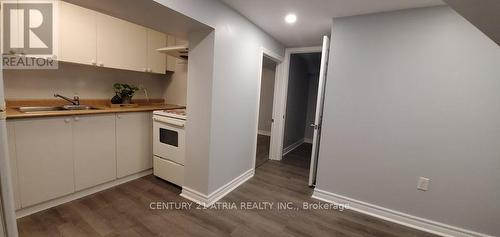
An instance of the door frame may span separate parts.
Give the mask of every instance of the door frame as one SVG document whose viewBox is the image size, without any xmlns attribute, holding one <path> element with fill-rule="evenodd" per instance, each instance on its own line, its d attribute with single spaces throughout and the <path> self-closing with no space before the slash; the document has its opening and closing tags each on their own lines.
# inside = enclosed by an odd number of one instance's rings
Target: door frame
<svg viewBox="0 0 500 237">
<path fill-rule="evenodd" d="M 286 107 L 288 87 L 289 77 L 290 63 L 290 59 L 292 54 L 306 53 L 322 53 L 322 46 L 314 46 L 312 47 L 287 48 L 285 51 L 285 56 L 280 76 L 276 78 L 275 85 L 275 89 L 273 109 L 273 117 L 274 119 L 273 128 L 276 135 L 271 137 L 270 155 L 270 159 L 275 160 L 281 160 L 283 155 L 283 145 L 285 125 L 286 113 Z"/>
<path fill-rule="evenodd" d="M 259 66 L 260 64 L 258 75 L 259 75 L 258 80 L 257 90 L 256 109 L 256 121 L 254 142 L 252 159 L 253 157 L 253 167 L 255 170 L 256 163 L 256 159 L 258 132 L 260 103 L 262 78 L 262 71 L 264 62 L 263 57 L 265 56 L 276 62 L 275 77 L 274 87 L 273 108 L 272 117 L 276 122 L 275 110 L 276 112 L 276 107 L 277 83 L 281 75 L 283 70 L 284 58 L 280 54 L 266 48 L 262 46 L 260 53 L 260 61 Z M 269 159 L 272 159 L 271 154 L 273 141 L 276 137 L 277 133 L 275 123 L 274 121 L 271 126 L 271 142 L 270 146 Z"/>
</svg>

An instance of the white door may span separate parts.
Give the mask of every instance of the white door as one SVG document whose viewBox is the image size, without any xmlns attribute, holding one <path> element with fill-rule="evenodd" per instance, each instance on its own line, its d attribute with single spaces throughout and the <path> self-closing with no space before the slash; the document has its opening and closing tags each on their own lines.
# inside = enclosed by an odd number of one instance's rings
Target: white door
<svg viewBox="0 0 500 237">
<path fill-rule="evenodd" d="M 308 183 L 310 187 L 315 184 L 318 159 L 319 146 L 321 130 L 323 111 L 324 94 L 325 90 L 326 79 L 328 63 L 329 53 L 329 39 L 326 35 L 323 38 L 322 52 L 319 78 L 318 91 L 316 107 L 315 121 L 314 124 L 311 124 L 314 128 L 312 149 L 310 170 L 309 179 Z"/>
</svg>

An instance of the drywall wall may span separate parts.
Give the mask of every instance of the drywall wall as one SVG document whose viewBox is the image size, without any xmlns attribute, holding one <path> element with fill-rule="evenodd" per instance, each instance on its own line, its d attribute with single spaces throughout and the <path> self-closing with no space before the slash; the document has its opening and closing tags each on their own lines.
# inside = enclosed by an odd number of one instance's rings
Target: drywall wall
<svg viewBox="0 0 500 237">
<path fill-rule="evenodd" d="M 320 147 L 317 183 L 317 189 L 323 190 L 419 217 L 495 236 L 500 236 L 498 221 L 500 217 L 500 171 L 500 48 L 480 31 L 451 9 L 447 7 L 437 7 L 337 19 L 333 20 L 331 48 L 325 99 L 322 137 Z M 417 191 L 417 180 L 420 175 L 431 179 L 429 192 Z"/>
<path fill-rule="evenodd" d="M 68 63 L 60 62 L 58 70 L 3 70 L 5 89 L 5 97 L 8 99 L 42 99 L 53 98 L 54 93 L 70 96 L 76 93 L 82 98 L 103 99 L 111 99 L 114 95 L 113 84 L 117 82 L 133 84 L 137 86 L 141 85 L 147 89 L 150 98 L 163 98 L 164 91 L 166 86 L 166 80 L 170 75 L 146 73 L 115 69 L 95 67 L 93 66 Z M 138 91 L 134 98 L 145 98 L 145 91 Z"/>
<path fill-rule="evenodd" d="M 186 155 L 184 172 L 184 182 L 183 187 L 187 187 L 191 189 L 206 195 L 208 191 L 209 162 L 210 144 L 206 142 L 210 140 L 211 128 L 211 107 L 206 104 L 211 104 L 212 98 L 212 84 L 211 75 L 213 75 L 213 63 L 214 31 L 210 32 L 199 32 L 190 34 L 189 40 L 190 44 L 189 60 L 188 61 L 189 72 L 187 102 L 187 113 L 188 117 L 186 123 Z"/>
<path fill-rule="evenodd" d="M 275 68 L 263 67 L 262 72 L 260 95 L 259 117 L 258 126 L 260 133 L 261 131 L 266 134 L 270 134 L 272 125 L 273 102 L 274 96 L 275 74 Z"/>
<path fill-rule="evenodd" d="M 170 75 L 166 79 L 166 83 L 165 90 L 164 94 L 165 100 L 172 104 L 182 105 L 186 106 L 187 92 L 187 80 L 188 62 L 183 60 L 176 60 L 175 73 L 167 73 Z"/>
<path fill-rule="evenodd" d="M 192 102 L 204 99 L 195 96 L 190 87 L 190 80 L 211 80 L 211 87 L 205 88 L 211 96 L 210 100 L 199 101 L 198 105 L 211 110 L 203 116 L 210 116 L 210 130 L 200 136 L 204 137 L 209 131 L 210 138 L 204 141 L 209 147 L 209 154 L 204 154 L 210 163 L 208 167 L 197 166 L 198 170 L 209 168 L 208 190 L 200 189 L 195 191 L 209 195 L 247 171 L 254 168 L 253 155 L 255 151 L 255 132 L 258 127 L 258 111 L 259 77 L 261 68 L 262 52 L 263 47 L 279 55 L 284 55 L 284 47 L 275 40 L 235 11 L 219 1 L 213 0 L 185 0 L 181 1 L 163 0 L 155 0 L 155 1 L 190 17 L 215 29 L 214 34 L 214 50 L 213 60 L 204 62 L 213 66 L 213 74 L 197 75 L 204 78 L 195 79 L 191 72 L 191 65 L 188 74 L 188 96 L 187 100 L 188 112 Z M 191 137 L 187 126 L 187 143 L 196 138 Z M 198 148 L 188 146 L 186 152 L 188 160 L 190 150 Z M 186 183 L 187 187 L 195 184 Z"/>
<path fill-rule="evenodd" d="M 288 83 L 287 97 L 286 110 L 285 125 L 283 146 L 285 150 L 289 147 L 298 142 L 303 141 L 305 133 L 305 128 L 307 112 L 309 85 L 309 72 L 306 60 L 298 54 L 292 54 L 290 58 L 290 69 Z"/>
</svg>

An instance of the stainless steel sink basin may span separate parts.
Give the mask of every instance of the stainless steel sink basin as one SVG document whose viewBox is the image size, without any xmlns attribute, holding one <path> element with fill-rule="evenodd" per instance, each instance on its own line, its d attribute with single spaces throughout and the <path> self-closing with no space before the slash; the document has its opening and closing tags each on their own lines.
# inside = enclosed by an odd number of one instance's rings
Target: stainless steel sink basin
<svg viewBox="0 0 500 237">
<path fill-rule="evenodd" d="M 94 107 L 85 105 L 67 105 L 63 106 L 57 106 L 53 107 L 47 106 L 25 107 L 19 107 L 18 110 L 23 113 L 29 113 L 50 112 L 68 111 L 75 110 L 92 110 L 99 109 Z"/>
<path fill-rule="evenodd" d="M 85 105 L 66 105 L 61 107 L 66 110 L 93 110 L 98 108 L 96 108 L 91 106 Z"/>
</svg>

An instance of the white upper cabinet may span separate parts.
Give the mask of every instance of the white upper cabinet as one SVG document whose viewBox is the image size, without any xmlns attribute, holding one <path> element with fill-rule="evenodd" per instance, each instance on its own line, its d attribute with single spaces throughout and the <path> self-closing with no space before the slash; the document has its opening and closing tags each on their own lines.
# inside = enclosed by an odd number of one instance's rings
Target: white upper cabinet
<svg viewBox="0 0 500 237">
<path fill-rule="evenodd" d="M 71 4 L 61 1 L 60 0 L 59 31 L 59 60 L 61 61 L 84 64 L 91 65 L 95 65 L 96 61 L 96 18 L 97 12 Z"/>
<path fill-rule="evenodd" d="M 50 117 L 48 118 L 43 118 L 16 120 L 14 125 L 15 129 L 15 149 L 17 162 L 19 191 L 22 208 L 26 207 L 74 192 L 74 170 L 72 142 L 72 132 L 71 117 Z"/>
<path fill-rule="evenodd" d="M 148 71 L 156 73 L 165 73 L 166 69 L 166 59 L 165 54 L 158 52 L 157 49 L 161 48 L 166 47 L 167 40 L 167 36 L 163 33 L 148 29 L 148 33 L 147 35 L 148 41 L 147 45 L 148 47 L 147 51 L 148 55 Z"/>
<path fill-rule="evenodd" d="M 104 67 L 146 72 L 147 67 L 147 28 L 134 24 L 106 15 L 99 13 L 97 19 L 98 19 L 97 30 L 97 65 Z"/>
<path fill-rule="evenodd" d="M 123 50 L 124 55 L 123 62 L 123 69 L 131 70 L 136 71 L 142 71 L 147 72 L 148 64 L 148 32 L 147 34 L 148 29 L 144 27 L 124 21 L 122 30 Z"/>
<path fill-rule="evenodd" d="M 116 139 L 117 161 L 117 168 L 118 178 L 120 178 L 152 168 L 152 118 L 152 113 L 148 112 L 144 112 L 140 113 L 121 113 L 116 115 Z"/>
<path fill-rule="evenodd" d="M 74 173 L 76 191 L 87 188 L 116 179 L 116 161 L 115 138 L 115 118 L 114 114 L 106 114 L 102 115 L 73 116 L 73 147 L 75 174 Z"/>
<path fill-rule="evenodd" d="M 146 72 L 165 73 L 167 66 L 165 55 L 157 52 L 156 49 L 167 46 L 167 36 L 163 33 L 152 30 L 145 27 L 75 5 L 60 1 L 60 5 L 59 60 L 61 61 L 112 68 Z M 175 45 L 175 39 L 173 38 L 173 42 Z"/>
<path fill-rule="evenodd" d="M 124 59 L 125 55 L 124 48 L 125 50 L 125 45 L 124 41 L 126 40 L 123 28 L 125 26 L 125 22 L 121 20 L 104 14 L 98 13 L 96 18 L 98 23 L 97 26 L 97 65 L 103 67 L 122 69 L 125 64 Z"/>
</svg>

